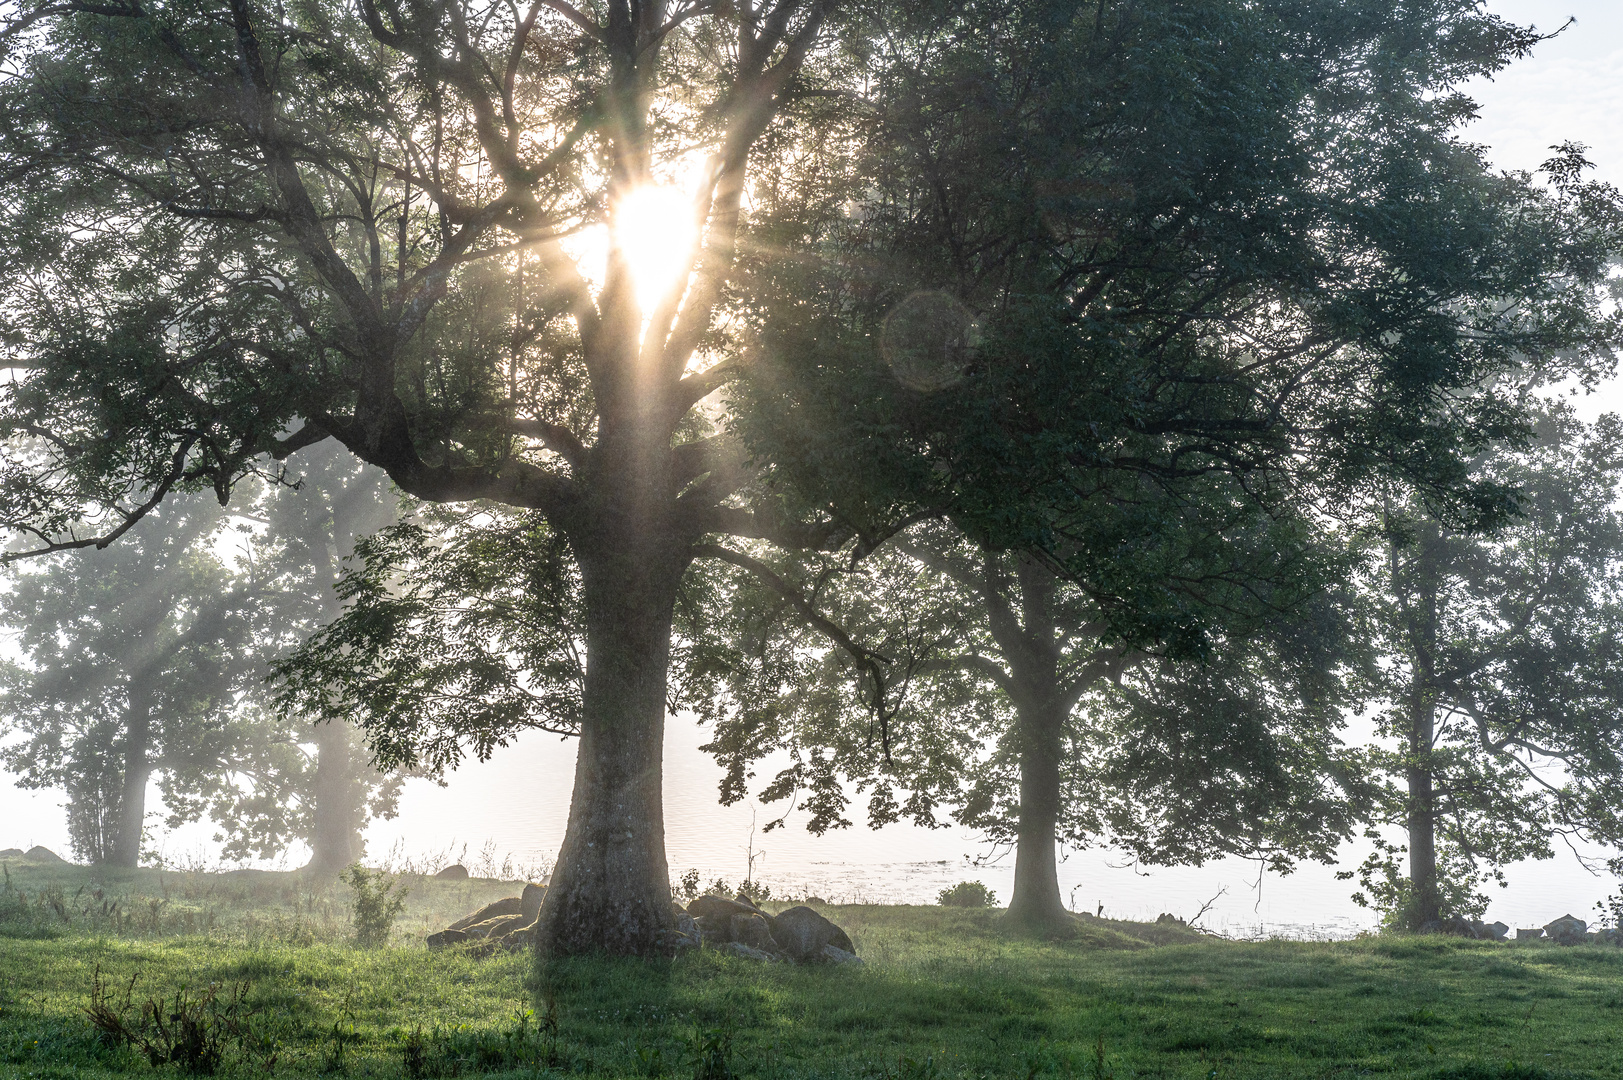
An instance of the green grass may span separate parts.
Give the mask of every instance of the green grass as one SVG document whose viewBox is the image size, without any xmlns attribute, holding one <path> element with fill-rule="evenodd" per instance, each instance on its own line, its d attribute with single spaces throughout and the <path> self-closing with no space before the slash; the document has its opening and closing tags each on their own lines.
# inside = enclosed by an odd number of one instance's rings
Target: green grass
<svg viewBox="0 0 1623 1080">
<path fill-rule="evenodd" d="M 92 871 L 11 866 L 14 887 L 30 894 L 88 886 L 66 920 L 1 919 L 0 952 L 0 1076 L 180 1075 L 101 1041 L 84 1014 L 98 969 L 117 987 L 136 977 L 135 997 L 246 981 L 255 1050 L 230 1042 L 221 1075 L 262 1076 L 273 1043 L 276 1075 L 405 1076 L 409 1044 L 424 1075 L 719 1076 L 723 1064 L 737 1077 L 770 1080 L 1161 1077 L 1188 1078 L 1389 1076 L 1489 1080 L 1623 1076 L 1623 949 L 1396 938 L 1334 943 L 1217 941 L 1172 928 L 1092 920 L 1070 941 L 1038 941 L 1005 934 L 995 912 L 909 907 L 830 907 L 867 961 L 859 967 L 809 969 L 759 965 L 706 951 L 665 962 L 571 961 L 537 974 L 526 955 L 477 960 L 455 952 L 427 953 L 415 933 L 512 889 L 498 882 L 417 882 L 397 944 L 366 952 L 346 943 L 341 892 L 312 892 L 289 875 L 129 875 L 102 884 L 103 897 L 154 915 L 144 921 L 81 913 Z"/>
</svg>

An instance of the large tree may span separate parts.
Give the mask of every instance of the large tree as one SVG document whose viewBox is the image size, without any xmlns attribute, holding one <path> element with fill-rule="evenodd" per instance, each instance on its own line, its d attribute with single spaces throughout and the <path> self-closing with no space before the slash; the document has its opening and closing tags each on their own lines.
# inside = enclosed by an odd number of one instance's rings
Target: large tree
<svg viewBox="0 0 1623 1080">
<path fill-rule="evenodd" d="M 1613 845 L 1623 841 L 1623 518 L 1616 506 L 1623 475 L 1623 427 L 1613 415 L 1588 428 L 1560 406 L 1545 412 L 1532 448 L 1499 448 L 1483 455 L 1476 468 L 1519 491 L 1520 516 L 1501 530 L 1483 535 L 1462 532 L 1437 518 L 1421 500 L 1395 492 L 1367 579 L 1377 646 L 1387 655 L 1370 690 L 1388 706 L 1377 717 L 1388 741 L 1379 762 L 1398 779 L 1384 821 L 1406 834 L 1404 846 L 1382 842 L 1363 867 L 1364 901 L 1378 906 L 1395 926 L 1423 930 L 1449 915 L 1479 916 L 1488 900 L 1476 890 L 1512 860 L 1549 858 L 1555 838 L 1581 838 Z"/>
<path fill-rule="evenodd" d="M 69 0 L 22 7 L 4 38 L 14 73 L 0 88 L 9 365 L 27 372 L 4 400 L 10 431 L 42 435 L 8 457 L 0 519 L 41 548 L 106 542 L 173 490 L 211 486 L 222 499 L 254 464 L 331 438 L 427 502 L 489 501 L 540 515 L 578 576 L 583 646 L 576 786 L 539 939 L 547 949 L 647 952 L 670 920 L 659 770 L 675 606 L 694 561 L 737 556 L 727 541 L 816 548 L 883 534 L 912 513 L 952 511 L 975 537 L 1042 551 L 1063 518 L 1071 563 L 1100 560 L 1108 538 L 1051 509 L 1056 494 L 1093 488 L 1101 471 L 1252 473 L 1302 458 L 1328 491 L 1377 466 L 1398 468 L 1445 496 L 1462 477 L 1456 457 L 1483 430 L 1515 425 L 1496 400 L 1460 396 L 1516 350 L 1588 344 L 1586 285 L 1603 253 L 1560 230 L 1570 215 L 1515 178 L 1495 178 L 1446 132 L 1464 109 L 1448 88 L 1502 64 L 1534 40 L 1460 0 L 1381 4 L 951 4 L 839 9 L 832 0 L 504 5 L 478 2 L 263 5 L 251 0 L 111 4 Z M 902 312 L 888 341 L 902 386 L 862 341 L 919 281 L 917 250 L 872 242 L 861 296 L 821 286 L 832 224 L 892 223 L 914 203 L 885 179 L 883 104 L 909 87 L 886 72 L 920 66 L 953 42 L 958 62 L 1001 63 L 1034 39 L 1049 43 L 1042 64 L 1105 82 L 1067 81 L 1061 109 L 1033 99 L 1014 125 L 989 109 L 1008 185 L 941 183 L 930 215 L 974 234 L 966 253 L 1019 253 L 1014 279 L 987 273 L 955 303 Z M 896 443 L 896 485 L 836 482 L 861 498 L 827 499 L 807 477 L 837 478 L 886 440 Z M 1123 627 L 1154 638 L 1173 633 L 1151 568 L 1133 579 Z M 924 399 L 976 318 L 983 329 L 974 366 L 948 365 L 947 398 Z M 392 765 L 458 734 L 423 714 Z M 834 376 L 856 400 L 828 393 L 797 410 L 793 386 Z M 686 224 L 661 251 L 637 255 L 648 235 Z"/>
</svg>

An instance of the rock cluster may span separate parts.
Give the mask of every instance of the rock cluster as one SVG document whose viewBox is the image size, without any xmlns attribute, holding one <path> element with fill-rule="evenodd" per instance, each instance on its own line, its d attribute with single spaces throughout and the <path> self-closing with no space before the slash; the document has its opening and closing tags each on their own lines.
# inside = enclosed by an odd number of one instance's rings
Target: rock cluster
<svg viewBox="0 0 1623 1080">
<path fill-rule="evenodd" d="M 676 949 L 708 946 L 751 959 L 800 963 L 860 963 L 851 940 L 842 929 L 808 906 L 794 906 L 774 916 L 760 909 L 741 892 L 733 899 L 708 895 L 696 898 L 685 907 L 672 905 L 678 924 L 669 944 Z"/>
<path fill-rule="evenodd" d="M 1606 944 L 1623 945 L 1623 932 L 1612 930 L 1589 931 L 1586 922 L 1567 913 L 1542 927 L 1516 929 L 1515 940 L 1547 940 L 1559 945 L 1571 946 L 1590 942 Z M 1429 923 L 1422 927 L 1422 931 L 1483 940 L 1506 941 L 1510 928 L 1501 922 L 1484 923 L 1455 916 L 1442 921 Z"/>
<path fill-rule="evenodd" d="M 707 946 L 752 959 L 798 963 L 860 963 L 848 934 L 808 906 L 793 907 L 774 916 L 762 910 L 741 893 L 733 901 L 719 896 L 700 896 L 685 908 L 672 904 L 677 926 L 666 943 L 673 949 Z M 430 950 L 465 944 L 481 954 L 530 946 L 547 886 L 528 883 L 521 896 L 509 897 L 490 903 L 426 938 Z"/>
<path fill-rule="evenodd" d="M 1474 920 L 1468 920 L 1458 916 L 1452 916 L 1444 920 L 1426 923 L 1421 928 L 1421 933 L 1439 933 L 1447 935 L 1482 940 L 1506 940 L 1510 927 L 1502 922 L 1486 923 Z"/>
<path fill-rule="evenodd" d="M 473 942 L 481 952 L 493 952 L 500 949 L 518 950 L 530 944 L 547 886 L 532 883 L 526 885 L 521 895 L 497 900 L 458 920 L 446 928 L 427 937 L 427 947 L 432 950 L 455 944 Z"/>
<path fill-rule="evenodd" d="M 19 858 L 35 862 L 50 863 L 66 863 L 64 859 L 48 848 L 36 845 L 26 851 L 16 848 L 7 848 L 0 851 L 0 858 Z"/>
</svg>

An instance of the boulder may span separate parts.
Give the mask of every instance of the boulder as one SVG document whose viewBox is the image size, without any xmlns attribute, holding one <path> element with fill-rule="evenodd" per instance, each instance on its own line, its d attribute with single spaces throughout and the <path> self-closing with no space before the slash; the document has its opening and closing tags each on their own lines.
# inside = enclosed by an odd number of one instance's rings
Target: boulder
<svg viewBox="0 0 1623 1080">
<path fill-rule="evenodd" d="M 509 926 L 490 935 L 488 940 L 498 942 L 505 947 L 514 950 L 525 947 L 533 943 L 535 930 L 538 924 L 537 920 L 532 919 L 526 922 L 521 914 L 514 921 L 518 924 Z"/>
<path fill-rule="evenodd" d="M 822 957 L 826 962 L 840 964 L 863 964 L 863 960 L 854 953 L 839 948 L 833 945 L 826 945 L 822 951 Z"/>
<path fill-rule="evenodd" d="M 1455 915 L 1442 920 L 1438 926 L 1436 932 L 1452 936 L 1474 939 L 1478 937 L 1477 924 L 1460 916 Z"/>
<path fill-rule="evenodd" d="M 1603 929 L 1593 933 L 1592 940 L 1597 943 L 1616 946 L 1623 945 L 1623 929 Z"/>
<path fill-rule="evenodd" d="M 524 887 L 520 900 L 520 910 L 529 920 L 533 921 L 538 917 L 546 894 L 547 886 L 543 884 L 527 883 Z"/>
<path fill-rule="evenodd" d="M 779 958 L 770 953 L 751 947 L 740 942 L 729 942 L 718 946 L 717 950 L 748 959 L 767 962 L 774 961 Z"/>
<path fill-rule="evenodd" d="M 0 858 L 5 858 L 22 857 L 24 853 L 22 849 L 14 848 L 8 848 L 0 851 Z"/>
<path fill-rule="evenodd" d="M 771 924 L 772 936 L 782 951 L 798 962 L 815 962 L 824 958 L 823 949 L 830 945 L 849 953 L 855 953 L 854 946 L 843 930 L 811 908 L 802 905 L 790 908 L 773 918 Z"/>
<path fill-rule="evenodd" d="M 778 953 L 780 948 L 774 937 L 771 927 L 763 914 L 735 914 L 730 921 L 730 940 L 767 953 Z"/>
<path fill-rule="evenodd" d="M 1516 932 L 1516 940 L 1533 940 L 1540 939 L 1544 936 L 1544 932 L 1543 928 L 1534 927 L 1536 928 L 1518 928 Z"/>
<path fill-rule="evenodd" d="M 509 933 L 529 925 L 521 913 L 516 912 L 487 919 L 461 928 L 470 939 L 498 939 L 504 937 Z"/>
<path fill-rule="evenodd" d="M 1546 935 L 1558 944 L 1565 945 L 1575 945 L 1586 940 L 1587 925 L 1584 921 L 1567 914 L 1545 925 L 1544 930 Z"/>
<path fill-rule="evenodd" d="M 1502 941 L 1506 940 L 1510 927 L 1502 922 L 1498 921 L 1491 923 L 1478 923 L 1478 937 L 1488 940 Z"/>
<path fill-rule="evenodd" d="M 1161 913 L 1156 920 L 1157 925 L 1175 925 L 1182 926 L 1186 925 L 1185 920 L 1170 913 Z"/>
<path fill-rule="evenodd" d="M 48 863 L 62 863 L 67 862 L 52 851 L 42 846 L 36 845 L 23 853 L 22 857 L 32 861 Z"/>
<path fill-rule="evenodd" d="M 462 930 L 456 929 L 447 929 L 427 936 L 427 947 L 432 951 L 463 942 L 468 940 L 468 934 Z"/>
<path fill-rule="evenodd" d="M 486 905 L 475 912 L 450 924 L 450 929 L 462 930 L 495 918 L 522 914 L 523 910 L 522 898 L 514 896 L 501 899 Z"/>
<path fill-rule="evenodd" d="M 687 905 L 686 911 L 695 918 L 718 917 L 725 919 L 737 914 L 761 914 L 760 910 L 752 904 L 740 902 L 713 895 L 704 895 L 696 898 Z"/>
<path fill-rule="evenodd" d="M 452 880 L 467 880 L 470 875 L 466 867 L 460 864 L 452 864 L 439 871 L 433 876 L 437 879 Z"/>
<path fill-rule="evenodd" d="M 696 917 L 691 917 L 694 924 L 695 931 L 703 941 L 714 944 L 719 944 L 731 941 L 731 916 L 712 916 L 703 915 Z"/>
</svg>

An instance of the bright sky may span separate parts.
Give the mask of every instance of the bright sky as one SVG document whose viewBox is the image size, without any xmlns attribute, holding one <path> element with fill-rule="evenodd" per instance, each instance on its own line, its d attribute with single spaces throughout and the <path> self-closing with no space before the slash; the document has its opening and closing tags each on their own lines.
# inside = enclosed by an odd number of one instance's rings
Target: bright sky
<svg viewBox="0 0 1623 1080">
<path fill-rule="evenodd" d="M 1586 143 L 1598 177 L 1623 187 L 1623 0 L 1490 0 L 1489 9 L 1507 19 L 1551 32 L 1572 16 L 1577 23 L 1495 78 L 1467 88 L 1481 104 L 1481 118 L 1466 130 L 1467 137 L 1491 147 L 1490 156 L 1500 167 L 1535 170 L 1564 139 Z M 478 844 L 485 836 L 499 837 L 504 849 L 543 857 L 555 851 L 566 806 L 572 749 L 535 738 L 503 751 L 489 766 L 467 768 L 444 790 L 426 784 L 408 785 L 400 819 L 372 830 L 374 857 L 398 840 L 413 855 L 443 847 L 455 837 Z M 1236 920 L 1253 912 L 1277 924 L 1326 917 L 1345 910 L 1347 887 L 1332 880 L 1328 869 L 1304 871 L 1268 886 L 1276 915 L 1260 914 L 1234 868 L 1208 867 L 1138 879 L 1121 870 L 1126 882 L 1150 890 L 1141 902 L 1120 897 L 1110 904 L 1133 916 L 1170 907 L 1187 914 L 1220 885 L 1229 885 Z M 750 820 L 747 807 L 725 812 L 714 806 L 713 766 L 693 749 L 702 738 L 686 722 L 674 720 L 667 754 L 672 867 L 713 863 L 705 854 L 725 832 L 729 860 L 734 838 L 742 844 Z M 22 792 L 0 774 L 0 848 L 44 843 L 66 853 L 66 834 L 59 792 Z M 1610 885 L 1584 874 L 1570 854 L 1555 862 L 1513 869 L 1511 894 L 1540 893 L 1526 914 L 1542 923 L 1560 912 L 1546 909 L 1570 896 L 1570 910 L 1582 917 Z M 872 836 L 859 829 L 828 845 L 842 857 L 880 860 L 953 859 L 969 845 L 959 836 L 902 836 L 896 829 Z M 832 851 L 817 854 L 799 838 L 775 833 L 772 881 L 811 876 Z M 1623 408 L 1623 385 L 1615 382 L 1579 405 L 1584 415 Z M 170 855 L 194 849 L 212 830 L 199 828 L 170 839 Z M 983 874 L 1003 891 L 1009 867 Z M 1517 922 L 1522 913 L 1497 904 L 1489 912 Z M 956 866 L 943 862 L 941 874 L 962 876 Z M 1065 868 L 1067 883 L 1085 868 Z M 1091 907 L 1091 891 L 1078 902 Z"/>
</svg>

